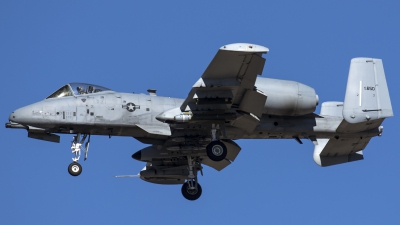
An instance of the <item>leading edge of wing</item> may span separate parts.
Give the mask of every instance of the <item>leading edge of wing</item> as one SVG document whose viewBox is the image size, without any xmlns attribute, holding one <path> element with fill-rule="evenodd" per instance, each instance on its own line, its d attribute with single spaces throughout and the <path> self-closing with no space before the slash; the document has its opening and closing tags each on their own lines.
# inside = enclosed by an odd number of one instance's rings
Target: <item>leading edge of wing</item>
<svg viewBox="0 0 400 225">
<path fill-rule="evenodd" d="M 252 52 L 265 53 L 269 52 L 269 49 L 265 47 L 264 46 L 247 43 L 235 43 L 231 44 L 225 45 L 220 48 L 220 50 L 232 51 L 247 52 Z"/>
</svg>

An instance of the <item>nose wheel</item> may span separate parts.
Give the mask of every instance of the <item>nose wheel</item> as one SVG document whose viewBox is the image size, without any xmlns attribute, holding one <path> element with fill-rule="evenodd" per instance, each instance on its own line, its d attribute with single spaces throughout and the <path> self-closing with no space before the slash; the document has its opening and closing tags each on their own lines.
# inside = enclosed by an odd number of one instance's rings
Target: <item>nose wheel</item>
<svg viewBox="0 0 400 225">
<path fill-rule="evenodd" d="M 68 171 L 70 175 L 75 176 L 77 176 L 81 174 L 82 170 L 82 166 L 77 162 L 72 162 L 68 167 Z"/>
<path fill-rule="evenodd" d="M 181 188 L 182 194 L 187 200 L 192 200 L 190 201 L 196 200 L 200 197 L 202 193 L 202 189 L 200 185 L 194 181 L 189 181 L 185 183 L 184 183 Z"/>
</svg>

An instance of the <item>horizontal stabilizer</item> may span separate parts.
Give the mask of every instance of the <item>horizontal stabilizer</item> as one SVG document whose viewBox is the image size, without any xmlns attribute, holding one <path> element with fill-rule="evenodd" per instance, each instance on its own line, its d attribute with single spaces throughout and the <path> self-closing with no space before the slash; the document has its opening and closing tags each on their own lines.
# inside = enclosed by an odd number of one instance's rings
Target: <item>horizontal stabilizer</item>
<svg viewBox="0 0 400 225">
<path fill-rule="evenodd" d="M 317 144 L 315 145 L 313 157 L 315 162 L 320 166 L 324 167 L 334 165 L 361 160 L 363 159 L 363 155 L 362 150 L 366 147 L 369 142 L 371 138 L 333 138 L 329 139 L 317 139 Z"/>
<path fill-rule="evenodd" d="M 322 103 L 320 115 L 322 116 L 326 116 L 337 117 L 343 118 L 343 102 L 336 102 L 330 101 L 332 102 L 326 102 Z"/>
</svg>

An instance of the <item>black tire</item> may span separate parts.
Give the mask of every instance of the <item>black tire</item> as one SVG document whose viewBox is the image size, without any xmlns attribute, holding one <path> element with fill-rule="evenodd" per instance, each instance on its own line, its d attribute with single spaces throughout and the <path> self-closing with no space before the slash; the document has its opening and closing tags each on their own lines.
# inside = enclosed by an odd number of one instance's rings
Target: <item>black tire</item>
<svg viewBox="0 0 400 225">
<path fill-rule="evenodd" d="M 202 193 L 202 189 L 200 185 L 201 184 L 197 184 L 197 190 L 192 190 L 188 189 L 189 187 L 188 183 L 187 182 L 183 184 L 181 189 L 182 193 L 183 196 L 188 200 L 192 201 L 196 200 L 200 197 Z"/>
<path fill-rule="evenodd" d="M 214 141 L 210 143 L 209 143 L 206 148 L 207 155 L 211 160 L 216 161 L 221 161 L 226 158 L 227 153 L 227 149 L 225 145 L 220 141 Z"/>
<path fill-rule="evenodd" d="M 68 167 L 68 171 L 70 175 L 75 176 L 76 176 L 80 175 L 82 171 L 82 167 L 79 163 L 75 162 L 72 162 Z"/>
</svg>

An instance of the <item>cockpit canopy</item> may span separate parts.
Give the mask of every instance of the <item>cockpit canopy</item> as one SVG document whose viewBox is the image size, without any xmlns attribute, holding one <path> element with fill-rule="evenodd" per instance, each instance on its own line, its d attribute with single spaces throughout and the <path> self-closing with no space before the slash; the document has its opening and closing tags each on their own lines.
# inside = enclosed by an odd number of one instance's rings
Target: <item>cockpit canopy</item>
<svg viewBox="0 0 400 225">
<path fill-rule="evenodd" d="M 70 83 L 65 85 L 46 98 L 47 99 L 54 98 L 58 98 L 70 96 L 76 96 L 93 93 L 96 93 L 104 91 L 111 91 L 113 90 L 97 85 L 90 84 L 84 83 Z"/>
</svg>

